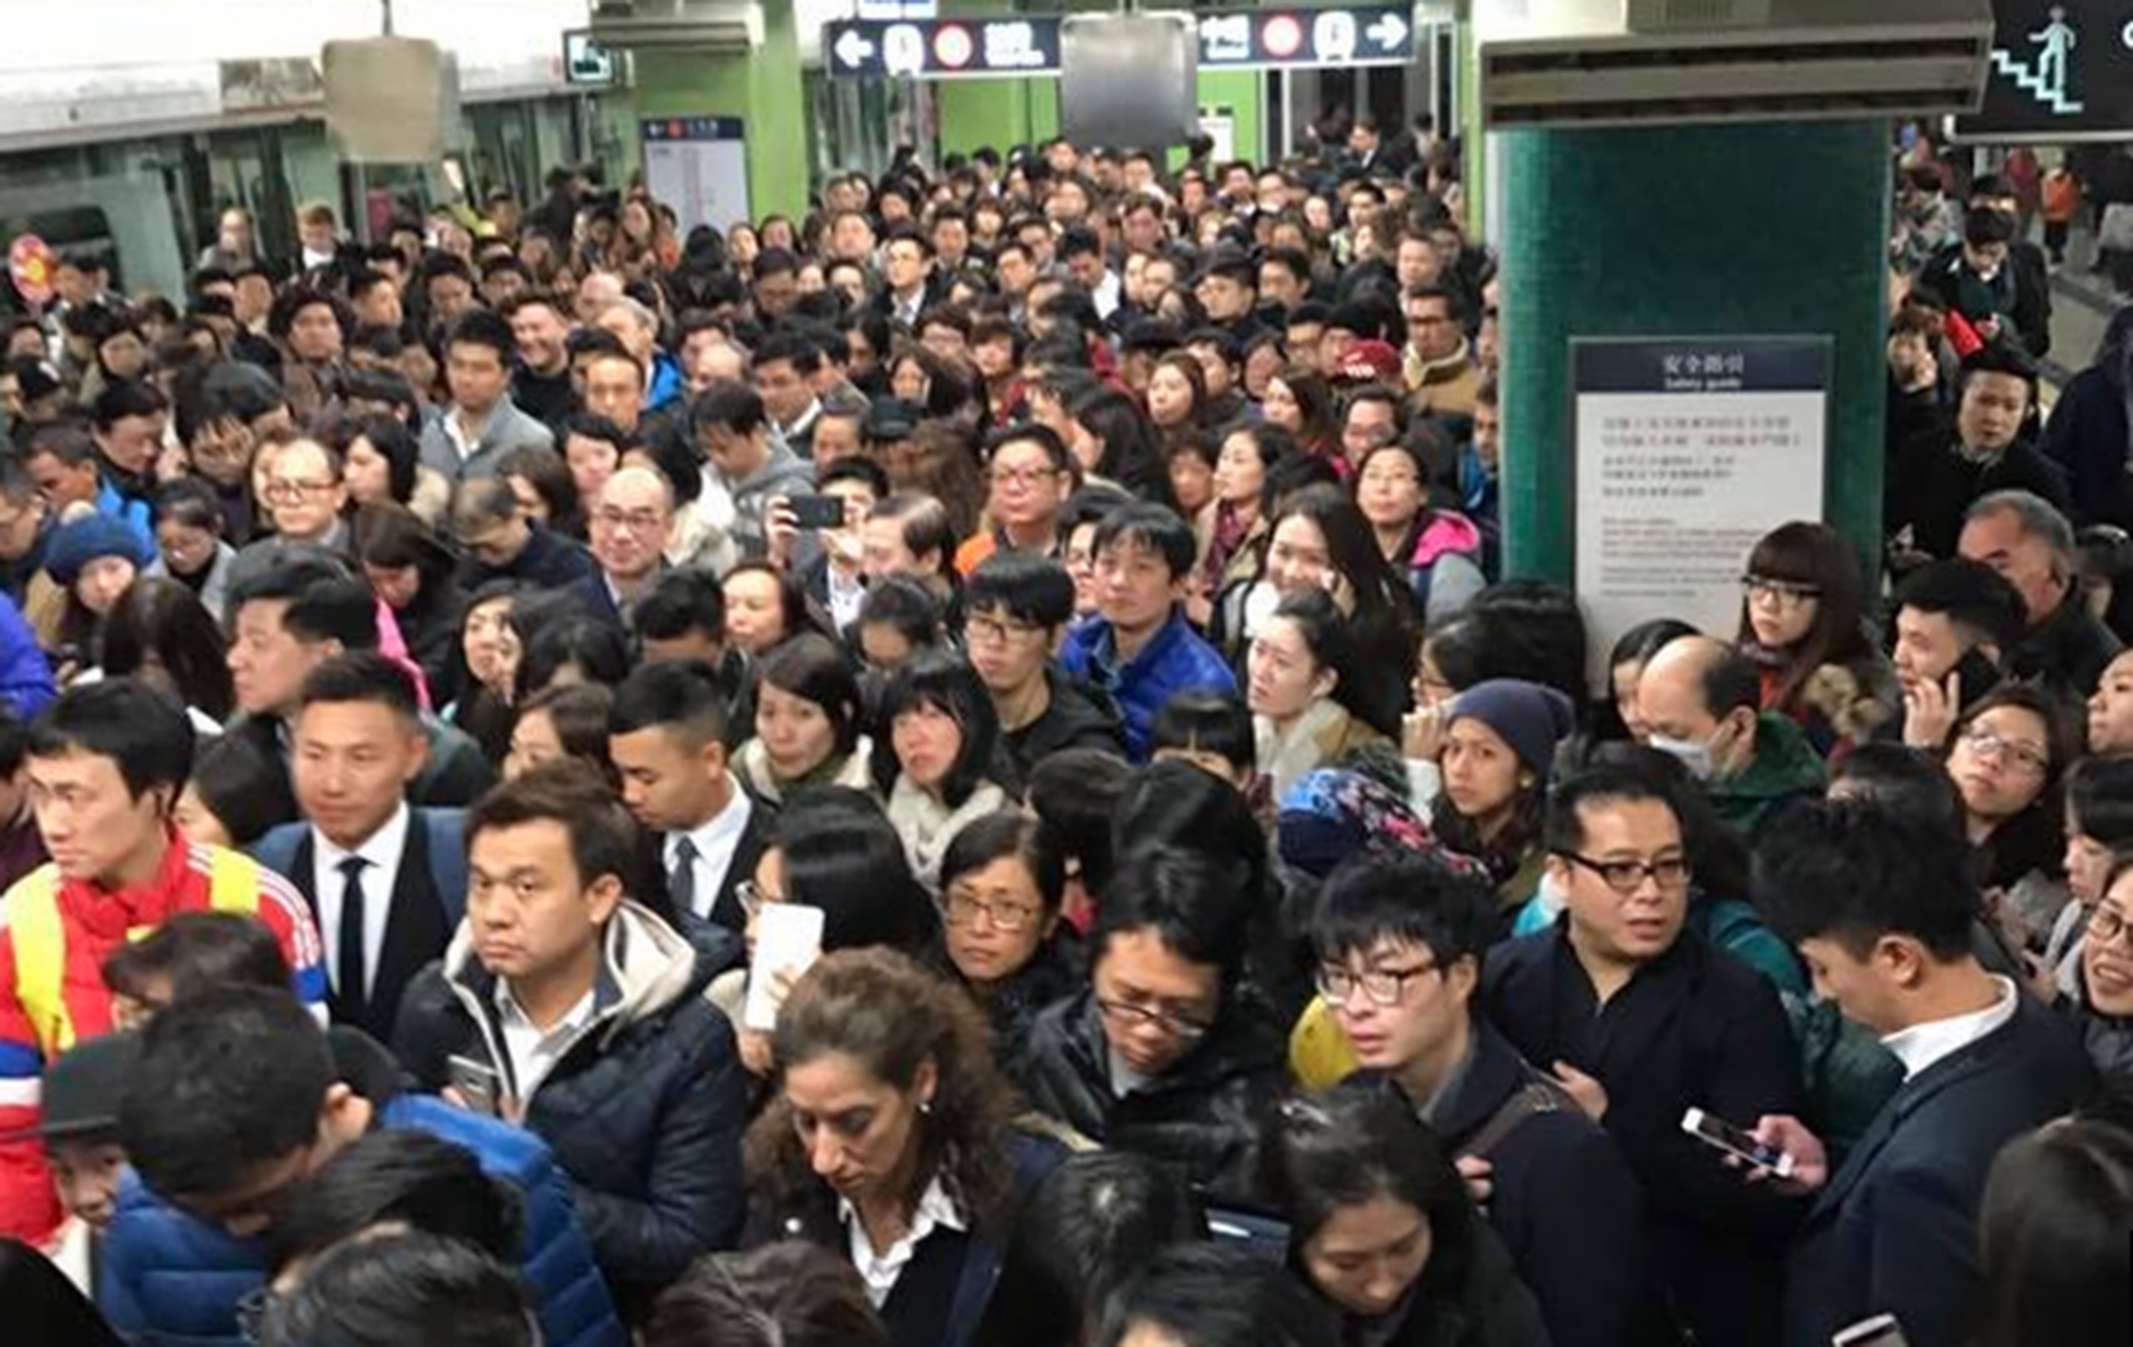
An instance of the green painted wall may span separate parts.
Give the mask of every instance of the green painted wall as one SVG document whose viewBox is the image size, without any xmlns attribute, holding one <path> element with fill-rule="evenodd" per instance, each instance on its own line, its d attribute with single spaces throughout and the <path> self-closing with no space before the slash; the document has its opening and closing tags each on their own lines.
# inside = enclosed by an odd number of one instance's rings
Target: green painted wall
<svg viewBox="0 0 2133 1347">
<path fill-rule="evenodd" d="M 770 213 L 805 214 L 808 186 L 807 117 L 791 0 L 769 0 L 762 6 L 765 22 L 764 43 L 743 55 L 637 52 L 634 115 L 643 119 L 670 116 L 736 116 L 744 119 L 751 213 L 758 218 Z"/>
<path fill-rule="evenodd" d="M 1827 334 L 1836 338 L 1825 518 L 1856 541 L 1869 565 L 1878 560 L 1883 456 L 1885 249 L 1891 193 L 1887 123 L 1864 122 L 1505 133 L 1503 140 L 1503 403 L 1507 572 L 1568 583 L 1573 572 L 1568 343 L 1574 335 Z"/>
<path fill-rule="evenodd" d="M 1013 144 L 1038 142 L 1056 135 L 1058 123 L 1056 77 L 940 81 L 935 88 L 941 154 L 967 153 L 988 144 L 1004 155 Z"/>
<path fill-rule="evenodd" d="M 1230 105 L 1234 113 L 1234 140 L 1238 157 L 1257 163 L 1265 162 L 1263 135 L 1262 99 L 1264 87 L 1263 73 L 1255 70 L 1235 71 L 1201 71 L 1197 77 L 1197 101 L 1201 106 Z"/>
</svg>

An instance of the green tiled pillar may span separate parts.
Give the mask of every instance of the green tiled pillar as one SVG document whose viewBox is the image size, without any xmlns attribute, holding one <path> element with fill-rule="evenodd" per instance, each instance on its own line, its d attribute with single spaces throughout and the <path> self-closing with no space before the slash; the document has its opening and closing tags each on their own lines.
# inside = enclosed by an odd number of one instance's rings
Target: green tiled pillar
<svg viewBox="0 0 2133 1347">
<path fill-rule="evenodd" d="M 751 215 L 758 219 L 770 213 L 804 216 L 808 198 L 808 112 L 803 86 L 792 0 L 763 0 L 764 41 L 746 54 L 714 55 L 704 53 L 640 51 L 635 56 L 635 104 L 638 117 L 726 116 L 742 118 L 746 141 Z"/>
<path fill-rule="evenodd" d="M 1828 335 L 1835 339 L 1824 517 L 1858 543 L 1866 560 L 1877 560 L 1883 457 L 1884 326 L 1891 173 L 1888 124 L 1863 121 L 1609 130 L 1521 131 L 1503 135 L 1503 400 L 1506 573 L 1570 583 L 1573 575 L 1569 341 L 1583 336 Z"/>
</svg>

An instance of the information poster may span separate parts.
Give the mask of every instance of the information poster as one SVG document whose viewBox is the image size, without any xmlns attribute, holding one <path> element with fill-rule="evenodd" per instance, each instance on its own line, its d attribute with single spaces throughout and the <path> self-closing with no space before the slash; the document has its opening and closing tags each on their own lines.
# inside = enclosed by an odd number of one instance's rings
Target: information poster
<svg viewBox="0 0 2133 1347">
<path fill-rule="evenodd" d="M 1786 520 L 1822 520 L 1832 341 L 1810 336 L 1659 339 L 1572 339 L 1575 588 L 1591 619 L 1591 647 L 1599 661 L 1625 630 L 1652 617 L 1675 616 L 1729 640 L 1737 629 L 1744 561 L 1761 535 Z"/>
<path fill-rule="evenodd" d="M 743 123 L 739 118 L 699 117 L 646 120 L 641 123 L 645 184 L 655 199 L 674 208 L 683 237 L 697 225 L 709 225 L 722 233 L 733 223 L 751 219 Z"/>
</svg>

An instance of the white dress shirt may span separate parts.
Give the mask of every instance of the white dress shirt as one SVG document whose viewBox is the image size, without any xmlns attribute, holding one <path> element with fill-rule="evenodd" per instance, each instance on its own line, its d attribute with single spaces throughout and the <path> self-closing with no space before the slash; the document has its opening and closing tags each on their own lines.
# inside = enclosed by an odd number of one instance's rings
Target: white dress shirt
<svg viewBox="0 0 2133 1347">
<path fill-rule="evenodd" d="M 353 856 L 368 862 L 357 875 L 364 895 L 362 964 L 366 997 L 375 982 L 390 912 L 391 900 L 411 821 L 410 807 L 403 801 L 378 830 L 353 850 L 344 849 L 332 842 L 314 825 L 311 830 L 314 851 L 313 878 L 325 964 L 330 976 L 338 977 L 340 950 L 340 916 L 347 877 L 340 872 L 341 863 Z"/>
<path fill-rule="evenodd" d="M 2004 976 L 1991 975 L 1999 994 L 1993 1005 L 1975 1012 L 1917 1024 L 1883 1037 L 1882 1044 L 1903 1063 L 1906 1081 L 1926 1070 L 1938 1061 L 1999 1029 L 2013 1019 L 2018 1007 L 2018 993 L 2012 981 Z"/>
<path fill-rule="evenodd" d="M 867 590 L 863 576 L 856 575 L 848 581 L 833 562 L 826 567 L 826 592 L 832 620 L 837 630 L 842 631 L 856 621 L 865 599 Z"/>
<path fill-rule="evenodd" d="M 739 843 L 752 815 L 752 800 L 737 782 L 729 782 L 730 797 L 726 807 L 694 830 L 668 833 L 663 849 L 664 866 L 670 877 L 678 861 L 679 840 L 685 835 L 695 846 L 693 908 L 697 916 L 708 919 L 723 885 Z"/>
<path fill-rule="evenodd" d="M 878 1311 L 890 1296 L 903 1271 L 915 1255 L 916 1247 L 936 1229 L 942 1227 L 961 1232 L 968 1227 L 936 1175 L 925 1188 L 906 1234 L 878 1255 L 853 1205 L 841 1196 L 838 1200 L 839 1219 L 847 1226 L 852 1263 L 865 1281 L 870 1301 Z"/>
<path fill-rule="evenodd" d="M 590 987 L 579 1001 L 545 1031 L 532 1022 L 503 978 L 496 981 L 494 997 L 502 1030 L 503 1047 L 510 1060 L 512 1080 L 516 1088 L 516 1100 L 522 1105 L 533 1097 L 534 1092 L 595 1015 L 595 989 Z"/>
</svg>

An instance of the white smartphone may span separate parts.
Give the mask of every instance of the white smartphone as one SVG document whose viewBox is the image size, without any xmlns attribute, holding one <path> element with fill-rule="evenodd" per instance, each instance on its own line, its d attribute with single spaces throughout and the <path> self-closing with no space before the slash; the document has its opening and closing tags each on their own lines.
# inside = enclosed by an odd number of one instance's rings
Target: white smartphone
<svg viewBox="0 0 2133 1347">
<path fill-rule="evenodd" d="M 774 986 L 780 972 L 797 977 L 820 956 L 824 921 L 823 909 L 797 903 L 775 903 L 762 906 L 755 919 L 755 944 L 742 1016 L 743 1028 L 767 1033 L 774 1028 L 781 999 Z"/>
<path fill-rule="evenodd" d="M 1749 1164 L 1771 1171 L 1781 1178 L 1791 1178 L 1795 1165 L 1794 1158 L 1788 1153 L 1760 1142 L 1746 1130 L 1694 1107 L 1689 1107 L 1681 1120 L 1682 1130 L 1716 1149 L 1738 1157 Z"/>
<path fill-rule="evenodd" d="M 1839 1330 L 1832 1338 L 1832 1347 L 1907 1347 L 1907 1341 L 1894 1315 L 1883 1313 Z"/>
<path fill-rule="evenodd" d="M 501 1115 L 502 1084 L 500 1074 L 489 1065 L 455 1053 L 447 1058 L 449 1083 L 459 1094 L 469 1109 L 493 1117 Z"/>
</svg>

